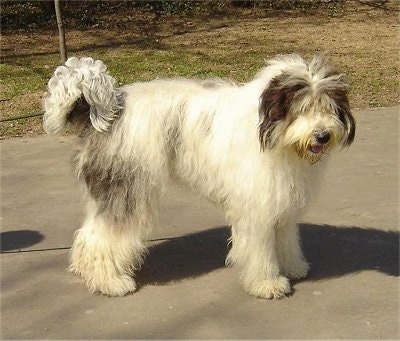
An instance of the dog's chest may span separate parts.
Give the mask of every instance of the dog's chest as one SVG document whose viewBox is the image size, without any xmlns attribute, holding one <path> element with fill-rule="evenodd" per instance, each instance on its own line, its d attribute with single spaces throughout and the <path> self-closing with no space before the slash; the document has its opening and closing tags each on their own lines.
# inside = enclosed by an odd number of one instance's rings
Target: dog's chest
<svg viewBox="0 0 400 341">
<path fill-rule="evenodd" d="M 278 167 L 272 167 L 271 172 L 267 180 L 267 185 L 269 192 L 269 203 L 273 206 L 275 211 L 286 215 L 290 212 L 293 213 L 298 212 L 305 208 L 315 192 L 317 186 L 318 186 L 320 175 L 319 169 L 316 167 L 312 168 L 307 165 L 289 163 L 281 163 Z"/>
</svg>

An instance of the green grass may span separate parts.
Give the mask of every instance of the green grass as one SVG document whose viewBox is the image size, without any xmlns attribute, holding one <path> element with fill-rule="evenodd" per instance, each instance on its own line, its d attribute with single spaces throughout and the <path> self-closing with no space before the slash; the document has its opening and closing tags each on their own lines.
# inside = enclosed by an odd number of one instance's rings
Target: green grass
<svg viewBox="0 0 400 341">
<path fill-rule="evenodd" d="M 192 77 L 207 78 L 211 77 L 234 78 L 240 81 L 245 81 L 252 77 L 256 71 L 263 63 L 262 58 L 258 58 L 254 57 L 259 65 L 255 66 L 248 56 L 244 58 L 237 55 L 231 58 L 225 54 L 220 56 L 216 55 L 207 55 L 200 51 L 191 52 L 178 50 L 168 51 L 143 51 L 121 50 L 110 52 L 106 50 L 93 54 L 94 57 L 103 59 L 108 67 L 111 74 L 122 84 L 130 83 L 136 81 L 147 81 L 155 78 L 176 77 Z M 242 64 L 236 62 L 239 60 L 243 60 Z M 253 65 L 249 70 L 248 66 L 249 64 Z"/>
<path fill-rule="evenodd" d="M 38 91 L 43 88 L 43 85 L 46 81 L 42 74 L 42 70 L 35 68 L 35 69 L 28 66 L 22 66 L 6 64 L 0 64 L 0 85 L 3 89 L 1 97 L 4 98 L 10 98 L 24 94 L 29 92 L 33 92 Z"/>
</svg>

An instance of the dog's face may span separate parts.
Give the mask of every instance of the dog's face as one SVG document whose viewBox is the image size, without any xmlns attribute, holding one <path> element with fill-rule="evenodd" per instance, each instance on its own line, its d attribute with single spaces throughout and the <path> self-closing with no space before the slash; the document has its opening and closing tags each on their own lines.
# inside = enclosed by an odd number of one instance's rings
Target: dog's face
<svg viewBox="0 0 400 341">
<path fill-rule="evenodd" d="M 348 86 L 343 79 L 343 75 L 337 73 L 330 67 L 324 64 L 323 59 L 316 58 L 308 65 L 293 66 L 272 79 L 268 86 L 261 95 L 259 110 L 260 117 L 259 136 L 262 151 L 268 148 L 293 148 L 301 158 L 307 159 L 311 164 L 319 161 L 323 155 L 336 146 L 344 146 L 349 145 L 353 142 L 355 133 L 355 121 L 351 113 L 347 96 Z"/>
</svg>

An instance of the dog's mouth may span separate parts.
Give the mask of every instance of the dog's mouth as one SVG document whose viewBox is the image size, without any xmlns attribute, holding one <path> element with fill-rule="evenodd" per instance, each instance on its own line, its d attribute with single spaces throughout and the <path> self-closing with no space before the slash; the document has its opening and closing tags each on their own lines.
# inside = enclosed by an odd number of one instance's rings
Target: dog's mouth
<svg viewBox="0 0 400 341">
<path fill-rule="evenodd" d="M 310 145 L 308 149 L 311 153 L 315 154 L 319 154 L 324 152 L 325 148 L 325 145 L 321 144 L 314 144 Z"/>
<path fill-rule="evenodd" d="M 331 144 L 329 143 L 319 143 L 316 141 L 310 141 L 306 144 L 296 144 L 295 148 L 297 153 L 299 157 L 309 162 L 310 166 L 322 160 L 323 156 L 328 154 L 329 148 L 330 150 Z"/>
<path fill-rule="evenodd" d="M 300 148 L 298 145 L 296 148 L 297 153 L 299 157 L 305 160 L 306 160 L 312 165 L 316 163 L 321 160 L 324 154 L 326 154 L 327 144 L 322 144 L 314 143 L 309 145 L 309 146 L 305 148 Z"/>
</svg>

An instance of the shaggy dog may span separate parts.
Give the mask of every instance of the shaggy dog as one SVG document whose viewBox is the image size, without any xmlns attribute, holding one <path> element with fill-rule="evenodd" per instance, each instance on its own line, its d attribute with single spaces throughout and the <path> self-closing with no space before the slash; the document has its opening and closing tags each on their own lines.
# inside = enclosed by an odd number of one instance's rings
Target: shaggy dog
<svg viewBox="0 0 400 341">
<path fill-rule="evenodd" d="M 232 226 L 231 247 L 225 263 L 238 267 L 245 290 L 252 295 L 263 298 L 280 298 L 291 292 L 289 280 L 305 277 L 309 267 L 302 253 L 296 220 L 314 194 L 326 161 L 326 154 L 336 147 L 349 146 L 354 139 L 355 122 L 350 110 L 347 94 L 348 86 L 341 75 L 321 57 L 314 57 L 309 63 L 297 55 L 285 55 L 272 60 L 249 83 L 241 84 L 223 80 L 161 79 L 118 87 L 101 60 L 71 58 L 62 66 L 58 67 L 48 84 L 48 94 L 44 101 L 44 130 L 49 133 L 60 133 L 69 121 L 79 128 L 81 147 L 75 158 L 77 175 L 87 191 L 87 212 L 83 227 L 77 231 L 72 249 L 70 270 L 84 278 L 90 291 L 112 296 L 122 296 L 137 289 L 132 275 L 140 266 L 146 252 L 144 241 L 157 219 L 158 200 L 171 179 L 207 197 L 221 209 Z"/>
</svg>

